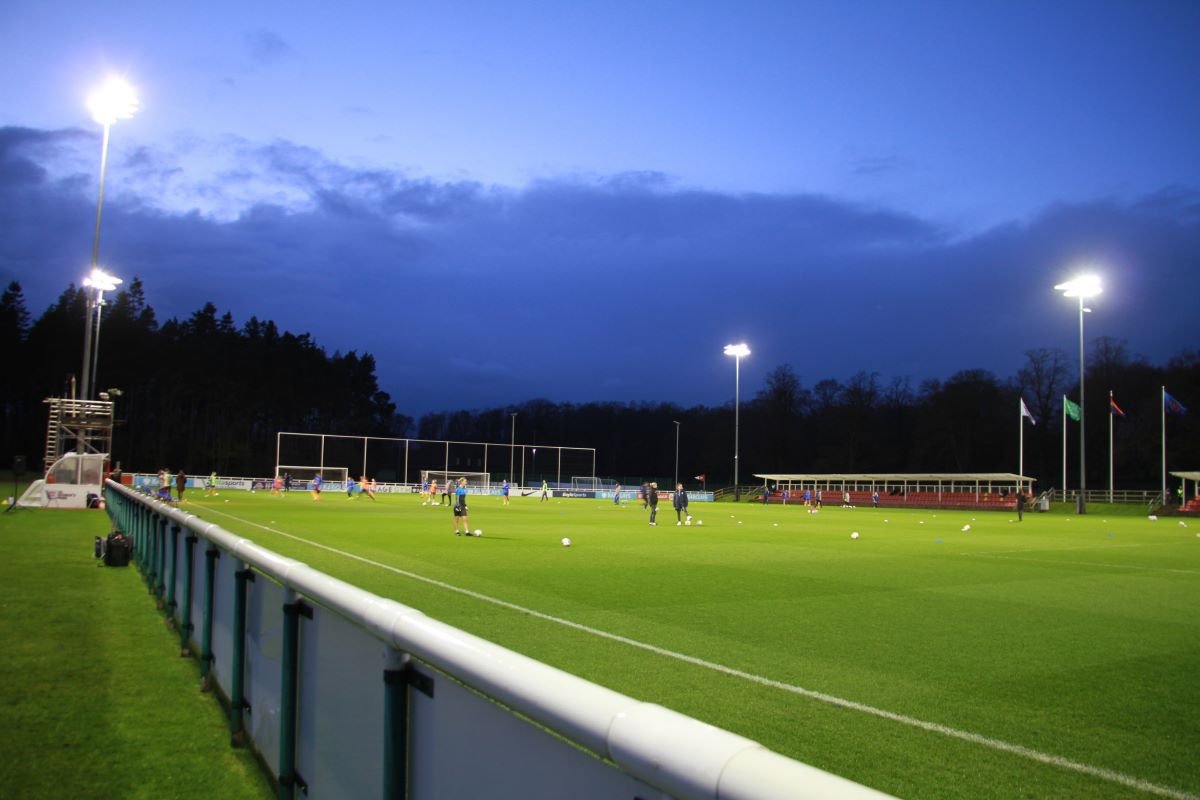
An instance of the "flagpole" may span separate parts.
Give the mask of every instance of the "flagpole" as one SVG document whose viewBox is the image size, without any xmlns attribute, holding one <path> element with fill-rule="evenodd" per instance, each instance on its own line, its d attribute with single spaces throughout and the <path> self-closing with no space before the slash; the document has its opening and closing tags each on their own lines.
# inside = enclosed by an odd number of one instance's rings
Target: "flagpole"
<svg viewBox="0 0 1200 800">
<path fill-rule="evenodd" d="M 1023 398 L 1019 398 L 1018 420 L 1019 428 L 1019 466 L 1018 473 L 1019 479 L 1023 479 L 1023 427 L 1024 411 Z"/>
<path fill-rule="evenodd" d="M 1165 384 L 1161 389 L 1160 405 L 1162 440 L 1162 503 L 1165 507 L 1167 503 L 1167 479 L 1166 450 L 1165 399 Z"/>
<path fill-rule="evenodd" d="M 1063 396 L 1062 413 L 1063 447 L 1062 462 L 1062 479 L 1063 497 L 1064 503 L 1067 499 L 1067 432 L 1066 395 Z"/>
<path fill-rule="evenodd" d="M 1113 410 L 1113 393 L 1110 389 L 1109 425 L 1109 504 L 1113 503 L 1114 491 L 1113 450 L 1113 427 L 1114 423 L 1113 419 L 1114 415 Z"/>
</svg>

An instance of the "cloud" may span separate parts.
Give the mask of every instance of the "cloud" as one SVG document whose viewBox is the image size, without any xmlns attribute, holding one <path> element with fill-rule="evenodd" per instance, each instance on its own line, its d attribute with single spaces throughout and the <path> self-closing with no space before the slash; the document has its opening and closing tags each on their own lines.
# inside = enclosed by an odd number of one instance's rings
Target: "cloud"
<svg viewBox="0 0 1200 800">
<path fill-rule="evenodd" d="M 309 332 L 327 349 L 374 353 L 381 383 L 405 412 L 506 404 L 541 395 L 556 400 L 666 400 L 685 404 L 725 402 L 729 386 L 722 344 L 745 337 L 755 352 L 742 368 L 747 393 L 770 368 L 790 362 L 806 383 L 867 371 L 922 380 L 974 366 L 1012 375 L 1029 347 L 1058 346 L 1072 353 L 1075 317 L 1052 288 L 1081 260 L 1103 265 L 1108 288 L 1089 320 L 1089 334 L 1129 339 L 1130 349 L 1162 362 L 1191 341 L 1191 301 L 1200 289 L 1200 192 L 1172 186 L 1128 204 L 1107 199 L 1049 206 L 1031 219 L 964 236 L 910 213 L 809 194 L 737 194 L 691 189 L 658 172 L 563 177 L 518 188 L 433 180 L 389 170 L 350 168 L 294 142 L 181 142 L 175 152 L 138 149 L 121 161 L 116 192 L 106 201 L 101 251 L 106 266 L 127 279 L 139 275 L 160 318 L 188 315 L 209 299 L 241 323 L 253 315 L 296 332 Z M 0 130 L 0 279 L 21 281 L 35 316 L 84 270 L 94 222 L 94 139 L 73 131 Z"/>
<path fill-rule="evenodd" d="M 909 171 L 913 168 L 913 163 L 898 156 L 891 155 L 887 156 L 873 156 L 859 157 L 852 160 L 849 165 L 851 174 L 858 177 L 874 177 Z"/>
<path fill-rule="evenodd" d="M 245 39 L 252 61 L 259 65 L 274 63 L 295 56 L 294 50 L 281 36 L 273 31 L 262 29 L 257 29 L 245 33 Z"/>
</svg>

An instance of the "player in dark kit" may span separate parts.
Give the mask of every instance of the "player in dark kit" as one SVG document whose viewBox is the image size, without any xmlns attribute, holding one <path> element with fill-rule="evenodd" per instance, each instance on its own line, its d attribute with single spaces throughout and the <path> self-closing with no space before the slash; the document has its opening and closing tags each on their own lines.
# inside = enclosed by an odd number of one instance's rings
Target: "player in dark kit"
<svg viewBox="0 0 1200 800">
<path fill-rule="evenodd" d="M 658 495 L 657 484 L 652 482 L 647 486 L 647 500 L 650 511 L 650 519 L 649 524 L 656 527 L 656 516 L 658 500 Z"/>
<path fill-rule="evenodd" d="M 673 498 L 673 505 L 677 513 L 677 526 L 682 525 L 685 515 L 689 524 L 692 517 L 688 513 L 688 497 L 682 483 L 678 483 Z"/>
<path fill-rule="evenodd" d="M 466 478 L 459 478 L 455 492 L 455 503 L 453 507 L 454 524 L 455 535 L 460 535 L 471 536 L 468 517 Z M 463 528 L 460 534 L 458 525 L 461 518 Z"/>
</svg>

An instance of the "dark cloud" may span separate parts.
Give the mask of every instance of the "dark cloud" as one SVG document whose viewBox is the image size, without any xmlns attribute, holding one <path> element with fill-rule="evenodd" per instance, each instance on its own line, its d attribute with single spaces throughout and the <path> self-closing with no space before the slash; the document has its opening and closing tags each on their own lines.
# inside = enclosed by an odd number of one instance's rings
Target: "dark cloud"
<svg viewBox="0 0 1200 800">
<path fill-rule="evenodd" d="M 242 187 L 268 187 L 261 195 L 282 199 L 249 204 L 226 216 L 167 208 L 154 197 L 152 177 L 173 169 L 164 155 L 138 151 L 127 163 L 146 177 L 146 196 L 127 191 L 106 204 L 101 259 L 122 277 L 141 276 L 159 317 L 186 316 L 210 299 L 241 323 L 253 315 L 274 319 L 285 329 L 311 332 L 326 349 L 374 353 L 381 383 L 407 413 L 444 408 L 497 405 L 542 396 L 555 400 L 668 400 L 684 404 L 725 402 L 731 393 L 731 368 L 720 347 L 736 338 L 749 341 L 754 354 L 743 363 L 743 392 L 753 392 L 768 369 L 790 362 L 806 383 L 867 371 L 922 380 L 977 366 L 1010 376 L 1029 347 L 1059 347 L 1073 354 L 1076 319 L 1072 305 L 1051 289 L 1084 260 L 1098 264 L 1108 287 L 1088 319 L 1088 333 L 1128 339 L 1131 350 L 1159 361 L 1194 343 L 1191 306 L 1200 289 L 1200 194 L 1185 187 L 1170 187 L 1132 203 L 1109 200 L 1050 206 L 1032 219 L 965 236 L 911 214 L 814 195 L 732 194 L 691 189 L 653 172 L 541 181 L 521 189 L 428 180 L 383 170 L 355 170 L 329 161 L 312 149 L 276 141 L 264 146 L 237 144 L 238 162 L 210 187 L 193 175 L 192 196 L 238 194 Z M 34 315 L 81 275 L 90 250 L 95 201 L 91 185 L 59 164 L 76 133 L 0 129 L 0 278 L 21 280 Z"/>
</svg>

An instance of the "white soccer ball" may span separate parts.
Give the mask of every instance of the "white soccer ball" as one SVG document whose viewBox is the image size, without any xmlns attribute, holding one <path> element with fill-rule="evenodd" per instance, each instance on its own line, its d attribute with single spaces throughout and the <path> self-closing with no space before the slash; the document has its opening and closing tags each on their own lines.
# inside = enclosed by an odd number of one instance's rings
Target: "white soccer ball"
<svg viewBox="0 0 1200 800">
<path fill-rule="evenodd" d="M 255 491 L 257 490 L 252 489 L 251 492 L 252 494 L 257 492 Z"/>
<path fill-rule="evenodd" d="M 561 542 L 564 547 L 570 547 L 571 545 L 571 539 L 566 537 L 562 538 Z"/>
<path fill-rule="evenodd" d="M 701 525 L 703 524 L 702 520 L 698 520 L 696 523 L 697 525 Z"/>
<path fill-rule="evenodd" d="M 481 537 L 482 535 L 482 531 L 481 529 L 477 529 L 473 532 L 473 536 L 477 537 Z"/>
<path fill-rule="evenodd" d="M 855 531 L 851 533 L 851 539 L 856 540 L 859 538 L 859 532 Z"/>
<path fill-rule="evenodd" d="M 962 532 L 967 532 L 971 530 L 971 524 L 967 524 L 962 527 Z"/>
</svg>

